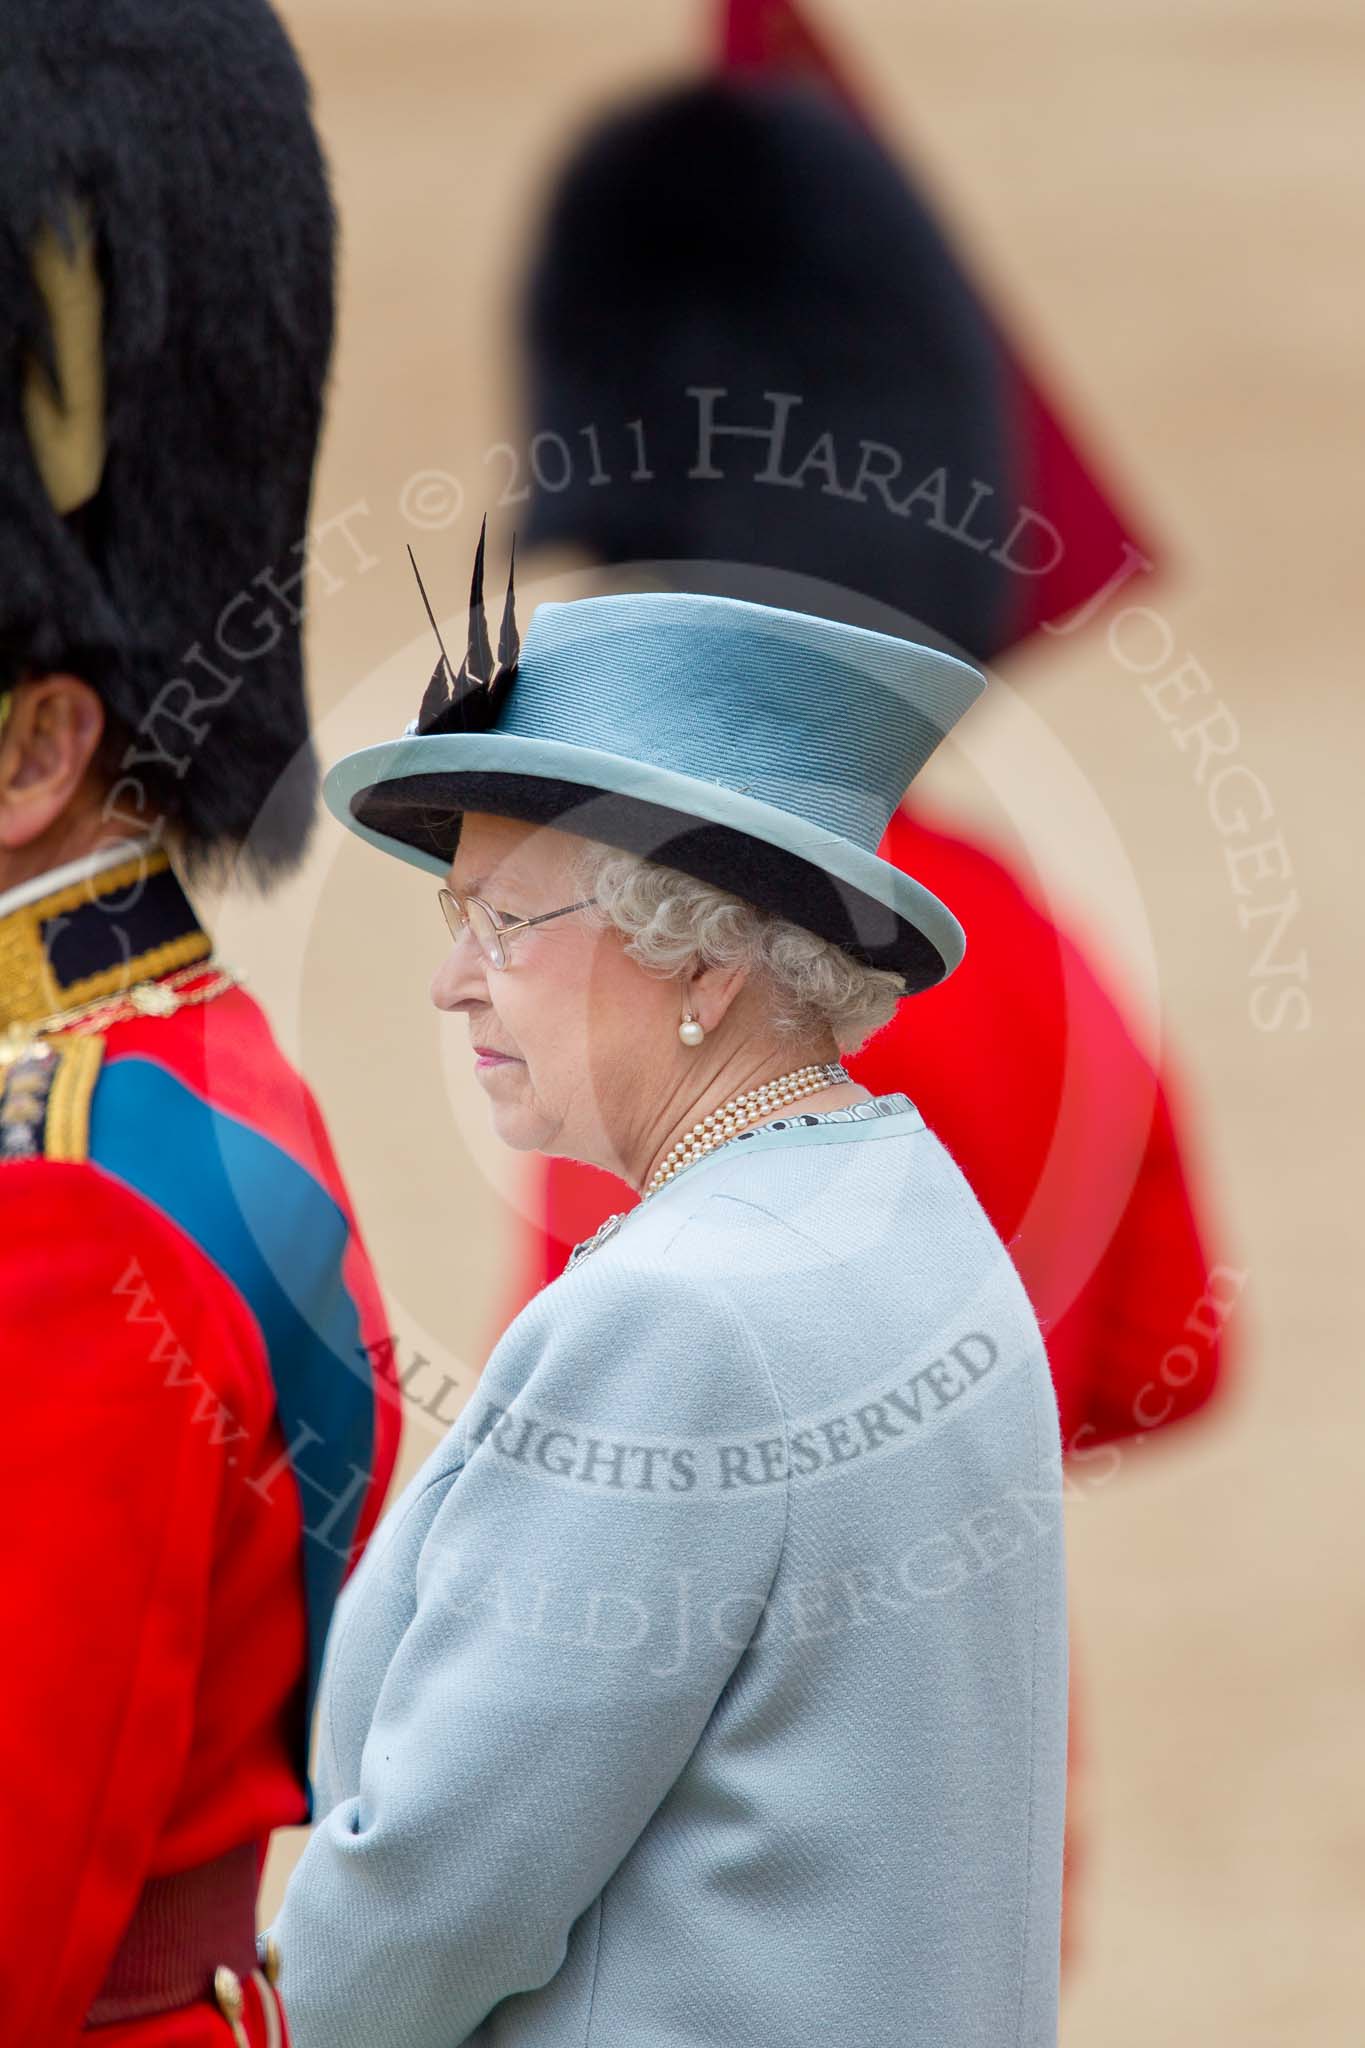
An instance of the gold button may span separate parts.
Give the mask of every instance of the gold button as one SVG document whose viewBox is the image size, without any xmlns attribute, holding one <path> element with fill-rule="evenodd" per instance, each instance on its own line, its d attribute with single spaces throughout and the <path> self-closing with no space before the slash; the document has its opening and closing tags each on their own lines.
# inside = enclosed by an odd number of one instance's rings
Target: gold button
<svg viewBox="0 0 1365 2048">
<path fill-rule="evenodd" d="M 282 1958 L 279 1944 L 273 1934 L 267 1934 L 264 1939 L 263 1969 L 268 1982 L 273 1987 L 278 1985 L 282 1972 Z"/>
<path fill-rule="evenodd" d="M 240 2020 L 244 2007 L 244 1995 L 240 1979 L 230 1966 L 220 1964 L 214 1974 L 214 1992 L 220 2011 L 229 2022 L 234 2024 Z"/>
<path fill-rule="evenodd" d="M 165 1017 L 175 1013 L 181 1005 L 180 999 L 174 991 L 154 982 L 134 985 L 128 992 L 128 999 L 135 1009 L 144 1015 Z"/>
</svg>

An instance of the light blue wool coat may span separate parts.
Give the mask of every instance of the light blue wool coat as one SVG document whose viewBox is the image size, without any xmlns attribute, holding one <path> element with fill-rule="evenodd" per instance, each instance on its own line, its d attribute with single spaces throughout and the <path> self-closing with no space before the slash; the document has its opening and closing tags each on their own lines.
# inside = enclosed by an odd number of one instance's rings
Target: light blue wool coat
<svg viewBox="0 0 1365 2048">
<path fill-rule="evenodd" d="M 322 1679 L 317 1823 L 275 1925 L 298 2048 L 793 2048 L 1052 2048 L 1056 2038 L 1067 1669 L 1059 1430 L 1044 1346 L 1018 1274 L 958 1168 L 910 1103 L 882 1118 L 757 1132 L 690 1167 L 528 1306 L 506 1331 L 458 1423 L 388 1514 L 339 1606 Z"/>
</svg>

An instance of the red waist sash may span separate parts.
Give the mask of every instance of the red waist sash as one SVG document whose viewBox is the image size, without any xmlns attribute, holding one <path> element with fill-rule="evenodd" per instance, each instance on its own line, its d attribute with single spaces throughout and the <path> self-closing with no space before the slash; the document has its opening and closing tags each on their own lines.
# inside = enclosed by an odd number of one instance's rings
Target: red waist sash
<svg viewBox="0 0 1365 2048">
<path fill-rule="evenodd" d="M 250 1842 L 196 1868 L 147 1881 L 103 1984 L 86 2015 L 87 2028 L 146 2017 L 213 1997 L 215 1970 L 224 1963 L 245 1980 L 256 1966 L 255 1912 L 258 1883 L 258 1849 Z"/>
</svg>

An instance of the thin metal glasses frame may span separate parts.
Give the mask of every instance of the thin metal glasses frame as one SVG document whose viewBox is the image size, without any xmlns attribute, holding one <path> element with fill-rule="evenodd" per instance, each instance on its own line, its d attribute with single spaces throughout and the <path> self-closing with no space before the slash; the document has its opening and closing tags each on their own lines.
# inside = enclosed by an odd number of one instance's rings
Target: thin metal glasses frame
<svg viewBox="0 0 1365 2048">
<path fill-rule="evenodd" d="M 505 942 L 523 930 L 593 904 L 596 898 L 584 899 L 558 909 L 528 917 L 504 920 L 482 899 L 472 896 L 460 898 L 443 885 L 437 891 L 443 915 L 453 941 L 457 942 L 465 929 L 472 932 L 484 958 L 496 969 L 506 969 L 508 948 Z M 482 912 L 489 928 L 486 936 L 481 929 L 471 924 L 466 911 L 465 905 L 472 905 Z"/>
</svg>

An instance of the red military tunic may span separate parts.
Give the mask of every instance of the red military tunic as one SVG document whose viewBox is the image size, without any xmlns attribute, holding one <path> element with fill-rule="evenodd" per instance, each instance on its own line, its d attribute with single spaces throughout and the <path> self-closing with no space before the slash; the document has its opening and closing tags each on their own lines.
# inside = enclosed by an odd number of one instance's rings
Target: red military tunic
<svg viewBox="0 0 1365 2048">
<path fill-rule="evenodd" d="M 1228 1365 L 1226 1322 L 1242 1276 L 1211 1261 L 1206 1236 L 1207 1193 L 1191 1157 L 1181 1097 L 1169 1060 L 1155 1073 L 1080 948 L 1035 905 L 1003 863 L 986 849 L 901 808 L 879 851 L 943 899 L 961 920 L 969 939 L 964 962 L 946 982 L 902 1004 L 894 1021 L 845 1065 L 873 1093 L 905 1090 L 958 1161 L 1021 1271 L 1047 1341 L 1071 1486 L 1101 1485 L 1115 1469 L 1117 1440 L 1139 1438 L 1192 1413 L 1210 1399 Z M 553 1158 L 539 1171 L 539 1225 L 527 1231 L 505 1320 L 561 1269 L 571 1247 L 635 1198 L 625 1185 L 598 1170 Z M 1074 1659 L 1064 1935 L 1074 1940 L 1078 1853 Z"/>
<path fill-rule="evenodd" d="M 146 1885 L 254 1845 L 257 1877 L 271 1830 L 309 1818 L 306 1754 L 312 1695 L 334 1597 L 376 1520 L 396 1456 L 400 1406 L 387 1369 L 383 1307 L 320 1115 L 255 1002 L 238 987 L 196 1002 L 215 974 L 198 966 L 209 946 L 162 858 L 131 914 L 108 907 L 131 896 L 131 869 L 117 868 L 0 918 L 0 1027 L 9 1024 L 9 1067 L 0 1067 L 0 1303 L 9 1448 L 0 1500 L 0 1621 L 9 1653 L 3 1700 L 7 1841 L 0 1907 L 0 2031 L 7 2048 L 53 2048 L 84 2037 L 125 2048 L 208 2048 L 232 2037 L 210 1999 L 81 2032 Z M 47 1038 L 47 1056 L 23 1049 L 25 1028 L 41 1012 L 123 986 L 178 959 L 183 1007 Z M 276 2038 L 263 1978 L 246 1978 L 241 2025 L 253 2046 Z M 98 965 L 121 927 L 117 968 Z"/>
</svg>

